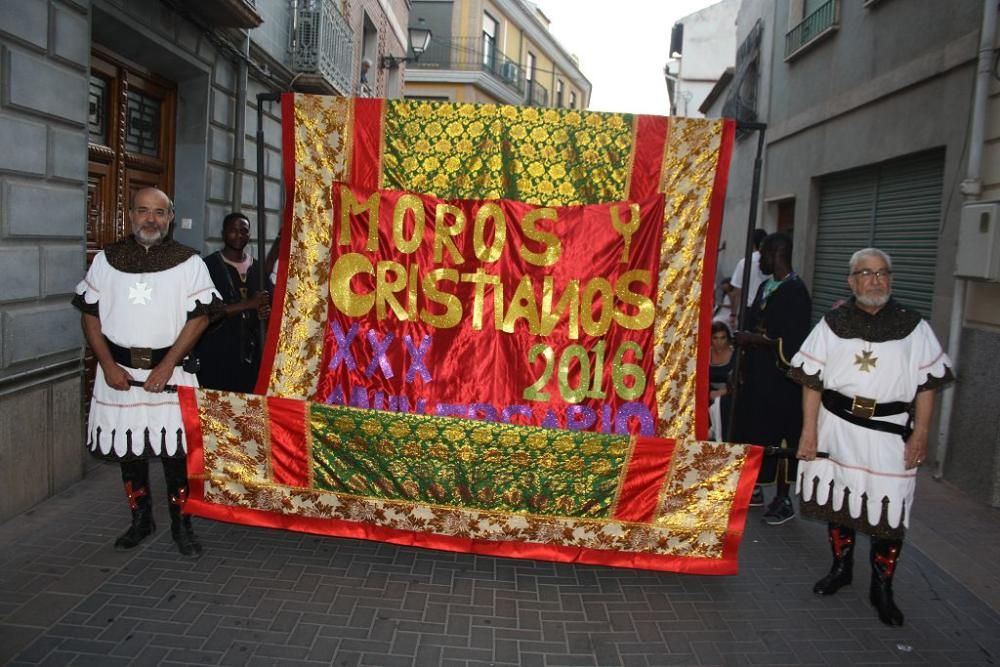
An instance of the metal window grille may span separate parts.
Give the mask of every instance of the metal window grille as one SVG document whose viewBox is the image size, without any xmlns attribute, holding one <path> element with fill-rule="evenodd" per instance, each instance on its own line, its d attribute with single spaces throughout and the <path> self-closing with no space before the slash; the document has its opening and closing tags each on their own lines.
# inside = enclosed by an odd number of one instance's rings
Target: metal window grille
<svg viewBox="0 0 1000 667">
<path fill-rule="evenodd" d="M 299 73 L 319 77 L 323 83 L 344 94 L 352 90 L 351 82 L 353 41 L 353 31 L 337 9 L 334 0 L 291 0 L 293 15 L 290 44 L 292 68 Z"/>
</svg>

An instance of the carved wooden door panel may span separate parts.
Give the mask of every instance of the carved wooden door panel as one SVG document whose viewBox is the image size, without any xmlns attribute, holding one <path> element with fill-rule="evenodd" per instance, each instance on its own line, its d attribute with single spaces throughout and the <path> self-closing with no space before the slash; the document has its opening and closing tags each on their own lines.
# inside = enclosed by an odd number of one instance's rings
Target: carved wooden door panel
<svg viewBox="0 0 1000 667">
<path fill-rule="evenodd" d="M 96 47 L 92 53 L 89 98 L 88 181 L 86 233 L 86 258 L 88 267 L 96 254 L 107 245 L 125 237 L 131 232 L 127 219 L 127 211 L 132 193 L 146 186 L 158 187 L 173 198 L 173 160 L 175 148 L 176 85 L 120 58 L 112 53 Z M 84 400 L 89 403 L 97 362 L 88 351 L 85 357 L 86 381 Z"/>
<path fill-rule="evenodd" d="M 176 85 L 103 50 L 95 50 L 92 54 L 89 104 L 87 257 L 88 263 L 104 246 L 128 235 L 127 210 L 131 194 L 142 187 L 156 186 L 172 197 L 175 131 Z"/>
</svg>

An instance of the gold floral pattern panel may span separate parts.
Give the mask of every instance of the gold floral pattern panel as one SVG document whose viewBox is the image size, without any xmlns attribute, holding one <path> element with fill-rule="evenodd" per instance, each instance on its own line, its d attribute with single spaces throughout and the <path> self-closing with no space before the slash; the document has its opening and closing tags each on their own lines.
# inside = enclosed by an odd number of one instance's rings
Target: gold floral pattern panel
<svg viewBox="0 0 1000 667">
<path fill-rule="evenodd" d="M 664 155 L 661 191 L 666 194 L 665 226 L 661 251 L 656 316 L 654 320 L 655 357 L 654 366 L 660 436 L 680 440 L 695 440 L 696 377 L 700 309 L 691 305 L 701 303 L 703 272 L 710 208 L 722 140 L 723 122 L 681 118 L 671 118 L 671 127 Z"/>
<path fill-rule="evenodd" d="M 632 115 L 531 107 L 461 104 L 414 100 L 387 101 L 385 112 L 382 187 L 415 191 L 447 199 L 510 199 L 544 206 L 560 206 L 626 200 L 634 133 Z"/>
</svg>

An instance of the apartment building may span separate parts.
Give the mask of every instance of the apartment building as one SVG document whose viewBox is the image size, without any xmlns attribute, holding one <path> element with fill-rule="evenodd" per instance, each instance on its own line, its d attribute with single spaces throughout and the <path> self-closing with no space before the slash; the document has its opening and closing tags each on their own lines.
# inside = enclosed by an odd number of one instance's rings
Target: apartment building
<svg viewBox="0 0 1000 667">
<path fill-rule="evenodd" d="M 410 27 L 427 27 L 433 36 L 427 49 L 418 59 L 407 62 L 403 92 L 404 97 L 476 103 L 490 103 L 585 109 L 590 101 L 591 84 L 580 70 L 576 58 L 567 52 L 549 32 L 549 20 L 534 3 L 521 0 L 473 0 L 462 2 L 435 0 L 413 0 L 410 11 Z"/>
</svg>

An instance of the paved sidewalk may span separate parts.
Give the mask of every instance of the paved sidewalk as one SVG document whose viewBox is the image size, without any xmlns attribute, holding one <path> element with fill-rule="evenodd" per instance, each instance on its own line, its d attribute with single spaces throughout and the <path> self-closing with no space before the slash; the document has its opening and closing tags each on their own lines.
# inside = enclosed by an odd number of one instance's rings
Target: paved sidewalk
<svg viewBox="0 0 1000 667">
<path fill-rule="evenodd" d="M 906 616 L 905 628 L 881 626 L 867 602 L 867 545 L 862 543 L 856 583 L 829 599 L 814 598 L 809 589 L 829 564 L 823 526 L 798 519 L 778 528 L 759 524 L 760 509 L 752 510 L 741 552 L 741 573 L 734 577 L 707 577 L 463 555 L 194 520 L 207 554 L 197 562 L 180 559 L 171 543 L 158 466 L 153 466 L 158 531 L 152 540 L 130 553 L 115 553 L 110 545 L 128 521 L 116 466 L 101 466 L 73 488 L 0 526 L 0 664 L 93 665 L 452 665 L 801 665 L 994 664 L 1000 660 L 1000 619 L 996 567 L 1000 537 L 1000 512 L 976 505 L 948 486 L 923 478 L 918 493 L 918 515 L 897 574 L 897 599 Z"/>
</svg>

